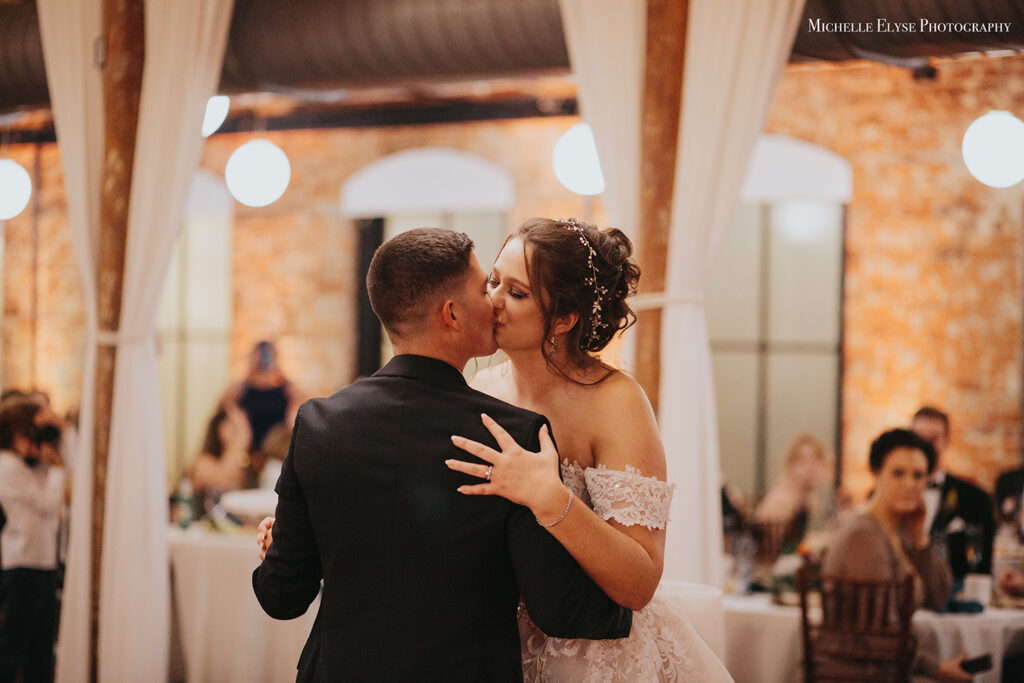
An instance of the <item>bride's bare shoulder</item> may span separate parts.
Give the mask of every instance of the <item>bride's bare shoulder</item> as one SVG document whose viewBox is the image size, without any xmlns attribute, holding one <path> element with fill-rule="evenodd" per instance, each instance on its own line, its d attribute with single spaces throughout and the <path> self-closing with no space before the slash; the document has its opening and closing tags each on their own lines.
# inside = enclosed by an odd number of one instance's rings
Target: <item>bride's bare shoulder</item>
<svg viewBox="0 0 1024 683">
<path fill-rule="evenodd" d="M 469 382 L 470 386 L 479 391 L 493 395 L 497 395 L 505 377 L 508 375 L 508 360 L 500 364 L 482 368 L 476 372 Z"/>
<path fill-rule="evenodd" d="M 646 394 L 640 384 L 630 376 L 621 372 L 615 372 L 599 385 L 592 401 L 587 423 L 594 436 L 594 451 L 595 463 L 606 466 L 610 469 L 622 470 L 628 465 L 636 468 L 645 475 L 665 479 L 665 458 L 655 415 Z"/>
<path fill-rule="evenodd" d="M 629 411 L 652 412 L 649 400 L 643 388 L 633 377 L 626 373 L 618 370 L 614 370 L 604 380 L 595 385 L 596 390 L 594 399 L 600 409 L 606 409 L 612 411 L 620 411 L 624 409 Z"/>
</svg>

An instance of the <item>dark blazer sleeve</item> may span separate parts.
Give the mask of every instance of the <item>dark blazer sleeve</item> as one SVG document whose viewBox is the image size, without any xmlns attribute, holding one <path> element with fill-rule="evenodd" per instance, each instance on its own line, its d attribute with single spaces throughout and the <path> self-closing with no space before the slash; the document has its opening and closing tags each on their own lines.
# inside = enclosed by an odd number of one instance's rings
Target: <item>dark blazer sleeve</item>
<svg viewBox="0 0 1024 683">
<path fill-rule="evenodd" d="M 976 501 L 978 522 L 982 528 L 983 540 L 982 557 L 978 567 L 978 572 L 988 574 L 992 572 L 992 559 L 996 524 L 995 507 L 995 501 L 985 490 L 978 488 L 976 492 Z"/>
<path fill-rule="evenodd" d="M 282 465 L 282 470 L 275 490 L 278 496 L 272 543 L 261 565 L 254 570 L 252 580 L 255 594 L 265 612 L 276 619 L 291 619 L 303 615 L 318 594 L 322 577 L 322 565 L 309 517 L 307 503 L 299 480 L 295 471 L 295 461 L 303 446 L 302 431 L 302 412 L 300 409 L 293 429 L 291 445 Z"/>
<path fill-rule="evenodd" d="M 998 520 L 1011 517 L 1016 513 L 1022 491 L 1022 478 L 1024 478 L 1024 470 L 1018 469 L 1000 474 L 996 482 L 995 491 L 996 515 Z M 1005 502 L 1008 498 L 1011 502 L 1008 506 Z"/>
<path fill-rule="evenodd" d="M 508 551 L 514 566 L 518 586 L 531 619 L 546 634 L 553 637 L 603 639 L 628 637 L 631 628 L 632 612 L 612 601 L 586 574 L 556 539 L 538 524 L 530 510 L 522 506 L 513 505 L 507 524 Z M 537 418 L 530 427 L 531 432 L 525 448 L 536 451 L 540 449 L 538 433 L 541 426 L 548 423 L 545 418 Z"/>
</svg>

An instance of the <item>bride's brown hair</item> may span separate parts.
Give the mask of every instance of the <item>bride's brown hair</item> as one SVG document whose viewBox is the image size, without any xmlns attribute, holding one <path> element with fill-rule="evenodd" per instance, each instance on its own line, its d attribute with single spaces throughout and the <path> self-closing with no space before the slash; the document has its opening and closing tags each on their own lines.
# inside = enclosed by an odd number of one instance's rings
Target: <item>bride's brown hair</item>
<svg viewBox="0 0 1024 683">
<path fill-rule="evenodd" d="M 637 317 L 625 300 L 636 292 L 641 270 L 632 258 L 632 243 L 622 231 L 616 228 L 600 230 L 596 226 L 573 219 L 560 221 L 544 218 L 531 218 L 523 223 L 509 239 L 517 237 L 523 242 L 530 287 L 534 291 L 544 319 L 545 330 L 551 330 L 556 319 L 574 312 L 580 317 L 566 336 L 568 359 L 572 366 L 584 369 L 600 361 L 590 354 L 603 350 L 616 334 L 635 323 Z M 571 379 L 551 358 L 545 343 L 541 344 L 542 353 L 549 366 Z"/>
</svg>

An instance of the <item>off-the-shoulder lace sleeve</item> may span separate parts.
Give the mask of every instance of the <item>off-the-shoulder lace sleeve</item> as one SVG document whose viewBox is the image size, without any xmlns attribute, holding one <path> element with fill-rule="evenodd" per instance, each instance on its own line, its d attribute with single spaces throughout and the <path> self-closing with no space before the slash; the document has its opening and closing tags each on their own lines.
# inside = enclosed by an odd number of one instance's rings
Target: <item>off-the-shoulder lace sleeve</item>
<svg viewBox="0 0 1024 683">
<path fill-rule="evenodd" d="M 601 465 L 596 468 L 587 468 L 584 473 L 586 484 L 594 511 L 605 520 L 613 520 L 627 526 L 643 525 L 650 529 L 664 529 L 668 520 L 670 506 L 675 485 L 642 475 L 637 468 L 627 465 L 625 471 L 611 470 Z"/>
</svg>

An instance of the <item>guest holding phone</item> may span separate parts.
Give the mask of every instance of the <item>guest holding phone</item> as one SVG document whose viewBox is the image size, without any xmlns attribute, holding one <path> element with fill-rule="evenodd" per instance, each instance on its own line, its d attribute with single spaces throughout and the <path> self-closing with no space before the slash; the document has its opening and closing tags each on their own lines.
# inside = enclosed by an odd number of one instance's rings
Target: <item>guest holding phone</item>
<svg viewBox="0 0 1024 683">
<path fill-rule="evenodd" d="M 229 388 L 222 400 L 222 406 L 228 411 L 237 406 L 248 418 L 252 432 L 251 450 L 255 451 L 260 449 L 266 436 L 274 426 L 283 422 L 290 428 L 294 423 L 298 408 L 305 398 L 279 367 L 277 350 L 272 341 L 262 340 L 254 346 L 249 358 L 249 368 L 245 378 Z"/>
</svg>

